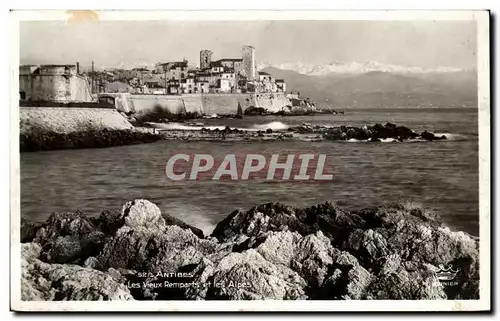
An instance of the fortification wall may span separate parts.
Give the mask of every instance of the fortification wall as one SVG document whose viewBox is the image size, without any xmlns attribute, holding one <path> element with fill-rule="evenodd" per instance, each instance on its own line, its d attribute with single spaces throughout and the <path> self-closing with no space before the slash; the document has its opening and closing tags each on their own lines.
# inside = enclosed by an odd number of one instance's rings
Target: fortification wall
<svg viewBox="0 0 500 321">
<path fill-rule="evenodd" d="M 62 102 L 73 101 L 84 102 L 88 102 L 92 101 L 90 88 L 87 79 L 77 75 L 66 76 L 55 74 L 56 75 L 43 74 L 39 75 L 35 74 L 30 74 L 28 75 L 19 75 L 20 85 L 19 91 L 24 93 L 26 100 L 40 100 Z"/>
<path fill-rule="evenodd" d="M 184 103 L 185 111 L 189 113 L 196 113 L 203 114 L 204 112 L 202 99 L 201 95 L 197 94 L 199 95 L 188 95 L 182 96 L 182 99 Z"/>
<path fill-rule="evenodd" d="M 191 112 L 196 112 L 207 115 L 211 115 L 215 114 L 222 115 L 226 115 L 237 114 L 239 103 L 243 112 L 249 107 L 261 107 L 273 112 L 281 111 L 284 106 L 291 105 L 291 103 L 286 97 L 284 93 L 240 94 L 187 94 L 179 96 L 167 95 L 145 94 L 107 93 L 102 95 L 115 97 L 115 105 L 118 110 L 126 113 L 133 112 L 140 115 L 152 112 L 155 108 L 159 107 L 172 113 Z"/>
<path fill-rule="evenodd" d="M 78 75 L 70 78 L 70 84 L 69 82 L 70 90 L 70 96 L 69 100 L 74 101 L 89 102 L 93 100 L 92 97 L 91 88 L 89 83 L 86 78 Z"/>
<path fill-rule="evenodd" d="M 129 93 L 106 93 L 104 94 L 99 94 L 98 96 L 100 100 L 103 97 L 113 97 L 114 99 L 115 107 L 118 111 L 126 113 L 133 112 L 135 111 L 133 101 L 131 98 L 131 94 Z"/>
<path fill-rule="evenodd" d="M 90 108 L 42 107 L 20 107 L 19 113 L 20 119 L 20 134 L 26 134 L 33 133 L 37 131 L 46 131 L 60 133 L 68 133 L 78 131 L 109 129 L 132 129 L 133 127 L 116 109 L 110 108 Z"/>
<path fill-rule="evenodd" d="M 58 75 L 20 75 L 20 87 L 19 91 L 25 93 L 25 99 L 30 100 L 64 101 L 68 100 L 69 96 L 68 89 L 70 80 Z"/>
<path fill-rule="evenodd" d="M 284 93 L 280 92 L 278 93 L 265 93 L 256 95 L 256 107 L 261 107 L 266 109 L 271 112 L 276 112 L 281 111 L 283 107 L 287 106 L 291 106 L 291 100 L 287 99 Z"/>
<path fill-rule="evenodd" d="M 251 106 L 255 106 L 254 94 L 206 94 L 202 96 L 202 102 L 204 113 L 208 115 L 216 114 L 221 115 L 227 115 L 236 114 L 238 110 L 238 102 L 241 106 L 243 113 L 246 108 Z"/>
<path fill-rule="evenodd" d="M 151 112 L 156 108 L 161 108 L 166 111 L 173 113 L 180 113 L 185 112 L 185 109 L 183 99 L 179 96 L 164 95 L 150 94 L 134 94 L 130 96 L 133 107 L 133 111 L 139 115 L 144 114 Z"/>
</svg>

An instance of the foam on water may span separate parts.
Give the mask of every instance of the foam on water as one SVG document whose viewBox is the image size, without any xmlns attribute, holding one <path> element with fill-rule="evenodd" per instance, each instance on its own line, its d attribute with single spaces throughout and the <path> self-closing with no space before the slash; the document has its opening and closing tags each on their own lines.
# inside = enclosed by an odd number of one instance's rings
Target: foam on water
<svg viewBox="0 0 500 321">
<path fill-rule="evenodd" d="M 172 122 L 170 123 L 148 123 L 151 125 L 155 127 L 155 128 L 167 130 L 200 130 L 203 128 L 214 130 L 216 129 L 223 130 L 225 129 L 225 126 L 204 126 L 206 127 L 200 126 L 186 125 L 182 123 L 176 123 Z"/>
<path fill-rule="evenodd" d="M 207 211 L 201 207 L 193 204 L 183 203 L 179 203 L 175 202 L 170 204 L 166 212 L 188 224 L 198 228 L 202 230 L 205 235 L 210 235 L 214 229 L 216 225 L 211 220 L 209 215 L 207 215 Z"/>
<path fill-rule="evenodd" d="M 468 139 L 467 136 L 467 135 L 455 133 L 434 133 L 434 135 L 439 137 L 444 135 L 447 139 L 447 140 L 454 141 L 464 141 Z"/>
<path fill-rule="evenodd" d="M 285 130 L 289 128 L 289 126 L 281 122 L 277 121 L 275 121 L 265 124 L 256 124 L 252 126 L 252 129 L 261 130 L 271 129 L 274 130 Z"/>
<path fill-rule="evenodd" d="M 159 129 L 170 130 L 200 130 L 203 128 L 213 130 L 217 129 L 224 130 L 227 126 L 203 126 L 203 122 L 198 125 L 194 126 L 189 124 L 172 122 L 168 123 L 157 123 L 151 122 L 147 124 Z M 266 124 L 253 124 L 250 128 L 236 127 L 230 127 L 234 129 L 250 131 L 255 131 L 271 129 L 274 131 L 285 130 L 289 128 L 289 126 L 283 123 L 278 121 L 274 121 Z"/>
</svg>

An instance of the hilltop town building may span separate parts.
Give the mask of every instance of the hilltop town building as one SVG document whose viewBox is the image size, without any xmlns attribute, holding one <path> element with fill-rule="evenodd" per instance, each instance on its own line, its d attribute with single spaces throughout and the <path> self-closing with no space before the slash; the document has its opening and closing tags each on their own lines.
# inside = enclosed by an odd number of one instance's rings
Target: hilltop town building
<svg viewBox="0 0 500 321">
<path fill-rule="evenodd" d="M 181 62 L 172 62 L 160 63 L 155 66 L 155 74 L 162 74 L 168 79 L 174 79 L 179 80 L 183 78 L 187 77 L 188 69 L 188 61 L 184 60 Z"/>
<path fill-rule="evenodd" d="M 286 92 L 286 84 L 284 80 L 282 79 L 275 79 L 275 82 L 277 87 L 277 91 Z"/>
<path fill-rule="evenodd" d="M 221 59 L 214 62 L 223 67 L 227 70 L 231 70 L 238 74 L 243 74 L 243 59 L 241 58 L 223 58 L 225 59 Z"/>
<path fill-rule="evenodd" d="M 255 50 L 252 46 L 242 46 L 242 58 L 221 58 L 213 61 L 213 51 L 205 49 L 200 51 L 200 67 L 190 66 L 187 60 L 157 63 L 152 71 L 147 68 L 135 68 L 130 70 L 118 69 L 80 74 L 74 65 L 20 66 L 20 99 L 63 101 L 92 101 L 92 93 L 104 92 L 111 93 L 165 94 L 172 95 L 192 94 L 199 93 L 207 94 L 214 93 L 263 93 L 286 92 L 286 84 L 282 79 L 276 80 L 267 73 L 256 71 Z"/>
<path fill-rule="evenodd" d="M 142 79 L 146 77 L 150 77 L 152 73 L 151 70 L 150 70 L 146 68 L 135 68 L 133 69 L 132 70 L 132 77 L 140 79 Z"/>
</svg>

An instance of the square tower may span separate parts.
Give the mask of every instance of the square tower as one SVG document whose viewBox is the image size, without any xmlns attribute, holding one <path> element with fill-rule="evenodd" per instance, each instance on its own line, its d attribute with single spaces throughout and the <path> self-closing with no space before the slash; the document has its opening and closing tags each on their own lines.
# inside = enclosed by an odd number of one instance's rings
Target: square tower
<svg viewBox="0 0 500 321">
<path fill-rule="evenodd" d="M 255 80 L 255 72 L 256 68 L 255 59 L 255 48 L 251 46 L 244 46 L 243 45 L 242 50 L 243 68 L 242 68 L 247 78 L 247 80 L 251 81 Z"/>
<path fill-rule="evenodd" d="M 200 53 L 200 69 L 206 69 L 210 68 L 212 56 L 213 52 L 210 50 L 201 50 Z"/>
</svg>

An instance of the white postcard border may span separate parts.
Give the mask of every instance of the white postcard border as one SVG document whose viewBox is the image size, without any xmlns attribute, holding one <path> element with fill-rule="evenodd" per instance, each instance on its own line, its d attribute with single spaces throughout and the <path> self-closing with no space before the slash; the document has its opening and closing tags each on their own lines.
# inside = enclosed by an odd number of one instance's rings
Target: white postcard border
<svg viewBox="0 0 500 321">
<path fill-rule="evenodd" d="M 491 309 L 491 259 L 490 255 L 491 227 L 491 205 L 490 96 L 489 11 L 427 11 L 423 10 L 413 11 L 337 11 L 320 10 L 297 11 L 249 11 L 231 10 L 230 16 L 227 10 L 211 11 L 99 11 L 99 21 L 118 20 L 158 20 L 162 19 L 185 20 L 421 20 L 445 20 L 452 21 L 473 20 L 477 21 L 478 91 L 479 163 L 479 190 L 480 200 L 479 209 L 480 245 L 480 300 L 422 300 L 418 301 L 398 300 L 391 301 L 379 300 L 357 301 L 275 301 L 271 300 L 253 301 L 21 301 L 20 216 L 20 190 L 18 100 L 17 100 L 19 52 L 19 22 L 33 20 L 67 20 L 71 15 L 63 11 L 46 10 L 38 11 L 21 10 L 10 12 L 10 44 L 10 132 L 11 136 L 10 157 L 10 179 L 11 193 L 10 204 L 11 244 L 11 309 L 17 311 L 257 311 L 449 311 L 485 311 Z"/>
</svg>

